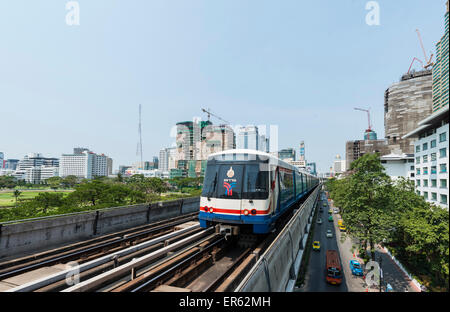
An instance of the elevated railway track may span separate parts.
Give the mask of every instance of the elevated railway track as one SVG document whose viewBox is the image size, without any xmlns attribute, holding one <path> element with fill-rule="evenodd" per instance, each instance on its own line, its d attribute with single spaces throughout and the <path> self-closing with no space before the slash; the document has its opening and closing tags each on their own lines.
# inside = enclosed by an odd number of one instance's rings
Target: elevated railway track
<svg viewBox="0 0 450 312">
<path fill-rule="evenodd" d="M 46 292 L 50 291 L 75 292 L 139 292 L 179 290 L 201 292 L 215 292 L 234 291 L 240 288 L 248 290 L 244 285 L 256 274 L 255 268 L 268 253 L 268 249 L 273 248 L 277 240 L 286 239 L 285 228 L 280 226 L 274 231 L 266 235 L 256 235 L 257 239 L 250 239 L 243 245 L 236 237 L 220 234 L 219 227 L 201 228 L 196 220 L 198 213 L 183 216 L 99 237 L 94 239 L 0 263 L 0 281 L 41 268 L 58 264 L 65 264 L 67 269 L 29 281 L 6 291 L 15 292 Z M 318 187 L 306 198 L 297 204 L 295 210 L 285 216 L 280 225 L 293 225 L 292 217 L 303 218 L 296 226 L 301 227 L 302 236 L 307 230 L 306 224 L 318 195 Z M 298 251 L 293 245 L 291 255 Z"/>
</svg>

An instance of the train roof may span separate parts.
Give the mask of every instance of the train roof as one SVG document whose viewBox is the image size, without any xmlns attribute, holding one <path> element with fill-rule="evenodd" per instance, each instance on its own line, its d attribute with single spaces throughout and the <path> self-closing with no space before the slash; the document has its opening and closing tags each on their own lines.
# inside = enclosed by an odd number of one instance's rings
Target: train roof
<svg viewBox="0 0 450 312">
<path fill-rule="evenodd" d="M 302 171 L 299 168 L 288 163 L 271 154 L 262 151 L 247 149 L 231 149 L 219 152 L 218 152 L 211 154 L 208 156 L 208 160 L 211 158 L 222 155 L 237 154 L 245 154 L 256 155 L 266 157 L 273 161 L 283 165 L 283 167 L 298 171 L 299 172 L 312 176 L 310 173 Z"/>
</svg>

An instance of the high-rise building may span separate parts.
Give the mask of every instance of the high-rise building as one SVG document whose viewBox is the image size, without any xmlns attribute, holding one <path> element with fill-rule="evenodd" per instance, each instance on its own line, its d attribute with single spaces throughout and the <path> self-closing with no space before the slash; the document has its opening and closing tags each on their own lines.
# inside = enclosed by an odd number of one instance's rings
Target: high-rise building
<svg viewBox="0 0 450 312">
<path fill-rule="evenodd" d="M 387 140 L 356 140 L 352 141 L 346 141 L 346 158 L 345 160 L 346 164 L 345 166 L 348 171 L 351 167 L 351 163 L 364 155 L 368 153 L 379 153 L 382 155 L 389 154 L 389 146 Z"/>
<path fill-rule="evenodd" d="M 0 152 L 0 169 L 1 169 L 5 168 L 5 164 L 4 153 L 2 152 Z"/>
<path fill-rule="evenodd" d="M 109 168 L 112 172 L 112 160 L 107 156 L 103 154 L 97 154 L 90 151 L 85 150 L 80 153 L 68 154 L 64 154 L 61 156 L 59 173 L 61 177 L 72 175 L 76 176 L 80 178 L 91 179 L 97 176 L 108 176 Z M 111 167 L 108 166 L 108 162 L 109 164 Z"/>
<path fill-rule="evenodd" d="M 112 158 L 108 157 L 107 158 L 107 175 L 112 175 L 113 169 L 113 162 Z"/>
<path fill-rule="evenodd" d="M 435 112 L 444 107 L 449 105 L 449 0 L 446 4 L 445 23 L 445 31 L 443 36 L 440 41 L 436 45 L 436 59 L 435 63 L 433 67 L 433 104 L 432 111 Z"/>
<path fill-rule="evenodd" d="M 415 138 L 414 146 L 415 170 L 415 180 L 416 192 L 428 201 L 439 205 L 448 209 L 448 202 L 449 190 L 448 186 L 449 146 L 449 106 L 447 105 L 426 118 L 419 122 L 417 128 L 404 136 L 406 138 Z"/>
<path fill-rule="evenodd" d="M 305 156 L 305 146 L 304 141 L 302 141 L 300 142 L 299 157 L 299 161 L 306 161 Z"/>
<path fill-rule="evenodd" d="M 50 177 L 57 176 L 58 174 L 59 159 L 55 158 L 49 158 L 43 157 L 43 155 L 39 153 L 31 153 L 24 156 L 24 158 L 16 162 L 12 160 L 8 163 L 8 167 L 13 168 L 14 166 L 16 167 L 13 175 L 16 179 L 20 180 L 24 180 L 30 183 L 39 184 Z"/>
<path fill-rule="evenodd" d="M 206 166 L 206 161 L 209 155 L 213 153 L 234 148 L 235 144 L 235 139 L 233 130 L 228 125 L 214 125 L 209 121 L 194 120 L 192 121 L 181 122 L 177 123 L 176 148 L 175 158 L 172 151 L 160 151 L 160 158 L 163 156 L 164 160 L 160 159 L 161 165 L 165 167 L 167 161 L 167 169 L 171 172 L 170 177 L 181 176 L 186 176 L 193 177 L 202 175 Z"/>
<path fill-rule="evenodd" d="M 245 149 L 258 150 L 259 148 L 259 134 L 258 127 L 252 125 L 244 127 L 240 127 L 237 132 L 236 141 L 236 148 L 239 149 Z"/>
<path fill-rule="evenodd" d="M 343 160 L 342 160 L 340 155 L 338 153 L 338 156 L 337 154 L 333 163 L 332 172 L 333 170 L 334 174 L 338 174 L 342 173 L 346 171 L 346 163 L 345 159 Z"/>
<path fill-rule="evenodd" d="M 18 159 L 8 159 L 6 160 L 5 161 L 5 169 L 16 170 L 18 165 L 19 161 Z"/>
<path fill-rule="evenodd" d="M 287 149 L 283 149 L 278 152 L 278 158 L 285 161 L 295 161 L 296 159 L 296 153 L 294 148 L 285 148 Z"/>
<path fill-rule="evenodd" d="M 403 75 L 400 81 L 392 85 L 385 91 L 384 110 L 384 116 L 385 136 L 388 141 L 389 149 L 388 154 L 392 153 L 399 154 L 413 154 L 413 138 L 402 139 L 403 136 L 416 128 L 419 121 L 432 113 L 432 74 L 431 70 L 424 70 Z"/>
</svg>

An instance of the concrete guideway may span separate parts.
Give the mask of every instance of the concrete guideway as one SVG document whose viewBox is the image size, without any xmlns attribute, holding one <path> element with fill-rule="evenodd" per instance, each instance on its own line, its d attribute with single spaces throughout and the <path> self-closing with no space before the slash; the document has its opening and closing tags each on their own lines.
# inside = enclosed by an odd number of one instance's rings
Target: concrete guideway
<svg viewBox="0 0 450 312">
<path fill-rule="evenodd" d="M 278 292 L 293 291 L 304 250 L 304 245 L 309 234 L 311 220 L 313 211 L 321 188 L 321 183 L 299 208 L 280 233 L 273 242 L 261 256 L 255 265 L 252 269 L 238 286 L 235 291 L 242 292 L 254 291 L 273 292 Z"/>
<path fill-rule="evenodd" d="M 12 289 L 8 289 L 7 292 L 26 292 L 33 291 L 64 279 L 75 270 L 76 270 L 80 273 L 112 260 L 116 257 L 122 257 L 136 251 L 159 243 L 195 229 L 199 228 L 199 224 L 198 224 L 182 229 L 151 240 L 128 248 L 102 257 L 82 264 L 74 268 L 66 269 L 27 283 Z"/>
</svg>

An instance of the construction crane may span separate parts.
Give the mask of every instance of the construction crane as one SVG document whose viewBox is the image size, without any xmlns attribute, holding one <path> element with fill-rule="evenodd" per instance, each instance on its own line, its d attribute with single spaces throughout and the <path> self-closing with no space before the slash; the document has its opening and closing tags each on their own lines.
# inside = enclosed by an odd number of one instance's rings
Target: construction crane
<svg viewBox="0 0 450 312">
<path fill-rule="evenodd" d="M 423 43 L 421 37 L 420 32 L 417 28 L 416 30 L 419 40 L 424 56 L 424 59 L 426 63 L 425 65 L 421 60 L 417 59 L 419 58 L 414 57 L 411 63 L 407 73 L 409 74 L 414 61 L 417 61 L 421 63 L 422 64 L 422 68 L 427 69 L 434 64 L 431 60 L 432 60 L 433 56 L 433 53 L 431 53 L 431 55 L 429 59 L 427 57 Z"/>
<path fill-rule="evenodd" d="M 226 124 L 230 124 L 231 123 L 214 114 L 208 109 L 209 110 L 202 108 L 202 111 L 206 113 L 207 113 L 208 119 L 208 121 L 210 121 L 210 117 L 211 115 L 222 121 Z"/>
<path fill-rule="evenodd" d="M 431 55 L 429 59 L 427 59 L 426 53 L 424 48 L 420 33 L 418 29 L 416 29 L 417 34 L 419 39 L 422 50 L 423 51 L 426 64 L 423 67 L 426 69 L 434 64 L 431 62 L 432 56 L 433 58 L 433 52 Z"/>
<path fill-rule="evenodd" d="M 353 109 L 362 111 L 367 112 L 368 116 L 368 130 L 367 128 L 366 132 L 370 132 L 372 131 L 370 121 L 370 109 L 355 108 Z"/>
</svg>

